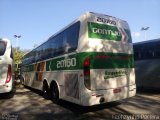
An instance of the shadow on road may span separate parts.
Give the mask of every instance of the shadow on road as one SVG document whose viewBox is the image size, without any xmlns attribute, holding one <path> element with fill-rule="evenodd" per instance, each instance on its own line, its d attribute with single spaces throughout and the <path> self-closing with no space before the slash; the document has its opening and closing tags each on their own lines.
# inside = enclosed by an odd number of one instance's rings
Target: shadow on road
<svg viewBox="0 0 160 120">
<path fill-rule="evenodd" d="M 94 112 L 108 108 L 108 109 L 114 107 L 115 107 L 121 104 L 120 102 L 112 102 L 99 105 L 89 106 L 83 106 L 69 102 L 64 100 L 60 100 L 59 104 L 57 104 L 57 105 L 69 110 L 76 114 L 84 114 L 90 112 Z M 32 91 L 26 91 L 28 95 L 28 92 L 33 92 L 41 96 L 42 97 L 43 97 L 42 94 L 44 94 L 40 91 L 26 86 L 24 86 L 28 89 Z M 18 94 L 22 94 L 20 93 L 15 93 Z M 24 94 L 26 94 L 25 91 Z M 51 103 L 54 104 L 56 103 Z"/>
<path fill-rule="evenodd" d="M 115 102 L 107 103 L 99 105 L 89 106 L 85 107 L 87 106 L 81 106 L 67 101 L 61 100 L 60 99 L 60 104 L 59 105 L 73 112 L 74 113 L 79 114 L 83 114 L 91 112 L 94 112 L 108 108 L 108 109 L 111 108 L 115 107 L 121 104 L 119 102 Z"/>
<path fill-rule="evenodd" d="M 0 99 L 0 113 L 7 113 L 11 115 L 18 115 L 18 120 L 70 120 L 111 120 L 113 115 L 121 115 L 125 114 L 129 115 L 138 114 L 159 114 L 160 108 L 160 94 L 150 93 L 151 94 L 145 93 L 139 93 L 134 97 L 124 100 L 116 102 L 107 103 L 105 104 L 88 107 L 85 107 L 62 100 L 60 100 L 60 104 L 55 104 L 50 100 L 45 100 L 42 96 L 42 92 L 27 87 L 27 89 L 22 87 L 23 88 L 18 88 L 16 93 L 14 97 L 10 99 Z"/>
</svg>

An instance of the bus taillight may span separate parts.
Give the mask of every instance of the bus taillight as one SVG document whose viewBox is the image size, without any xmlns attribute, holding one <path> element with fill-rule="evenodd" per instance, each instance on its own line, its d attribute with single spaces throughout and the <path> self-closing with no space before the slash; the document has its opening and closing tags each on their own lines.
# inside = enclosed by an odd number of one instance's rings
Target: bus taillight
<svg viewBox="0 0 160 120">
<path fill-rule="evenodd" d="M 6 83 L 9 83 L 12 77 L 12 68 L 10 63 L 8 66 L 8 70 L 7 74 Z"/>
<path fill-rule="evenodd" d="M 87 89 L 91 89 L 90 75 L 90 61 L 89 57 L 86 57 L 84 61 L 83 67 L 84 77 L 84 83 Z"/>
</svg>

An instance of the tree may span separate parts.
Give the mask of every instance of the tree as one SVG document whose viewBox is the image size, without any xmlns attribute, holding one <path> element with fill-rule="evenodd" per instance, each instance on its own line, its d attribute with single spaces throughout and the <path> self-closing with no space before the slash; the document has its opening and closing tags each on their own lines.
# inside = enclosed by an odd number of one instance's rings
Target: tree
<svg viewBox="0 0 160 120">
<path fill-rule="evenodd" d="M 21 61 L 24 54 L 22 51 L 16 51 L 18 52 L 14 52 L 14 56 L 15 64 L 21 64 Z"/>
<path fill-rule="evenodd" d="M 22 60 L 22 57 L 30 50 L 21 50 L 18 48 L 13 48 L 13 53 L 15 64 L 21 64 Z M 17 49 L 17 50 L 16 51 L 16 49 Z"/>
</svg>

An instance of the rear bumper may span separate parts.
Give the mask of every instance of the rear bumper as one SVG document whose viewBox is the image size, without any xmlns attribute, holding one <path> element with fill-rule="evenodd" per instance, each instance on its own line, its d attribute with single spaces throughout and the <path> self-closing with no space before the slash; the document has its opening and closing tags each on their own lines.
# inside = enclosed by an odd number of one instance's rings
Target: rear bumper
<svg viewBox="0 0 160 120">
<path fill-rule="evenodd" d="M 12 84 L 2 84 L 4 85 L 0 85 L 0 93 L 7 93 L 11 92 L 13 87 Z"/>
<path fill-rule="evenodd" d="M 81 101 L 83 106 L 89 106 L 101 104 L 109 102 L 121 100 L 127 98 L 132 97 L 136 95 L 136 85 L 131 85 L 128 87 L 123 87 L 119 88 L 121 89 L 121 91 L 116 93 L 112 92 L 115 90 L 113 89 L 103 90 L 91 91 L 84 95 Z"/>
</svg>

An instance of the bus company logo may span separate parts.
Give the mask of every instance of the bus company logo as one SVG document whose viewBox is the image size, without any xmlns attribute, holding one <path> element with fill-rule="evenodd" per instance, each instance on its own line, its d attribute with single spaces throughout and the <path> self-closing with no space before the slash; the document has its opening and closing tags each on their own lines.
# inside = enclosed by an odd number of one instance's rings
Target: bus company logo
<svg viewBox="0 0 160 120">
<path fill-rule="evenodd" d="M 68 58 L 70 59 L 65 59 L 58 61 L 57 62 L 57 68 L 64 68 L 75 67 L 76 65 L 76 58 Z"/>
<path fill-rule="evenodd" d="M 96 23 L 90 22 L 88 24 L 88 32 L 89 38 L 94 38 L 103 39 L 110 40 L 121 41 L 122 37 L 122 34 L 120 30 L 119 32 L 119 29 L 115 26 L 114 26 L 103 24 Z"/>
<path fill-rule="evenodd" d="M 116 25 L 116 21 L 104 18 L 98 17 L 97 16 L 97 21 L 100 22 L 109 24 L 114 25 Z"/>
<path fill-rule="evenodd" d="M 104 79 L 106 79 L 118 77 L 127 75 L 127 72 L 123 70 L 118 70 L 120 71 L 105 71 L 105 74 Z"/>
<path fill-rule="evenodd" d="M 104 29 L 96 28 L 92 28 L 92 32 L 95 33 L 109 35 L 113 36 L 117 36 L 121 37 L 122 36 L 121 32 L 117 31 L 115 31 Z"/>
</svg>

